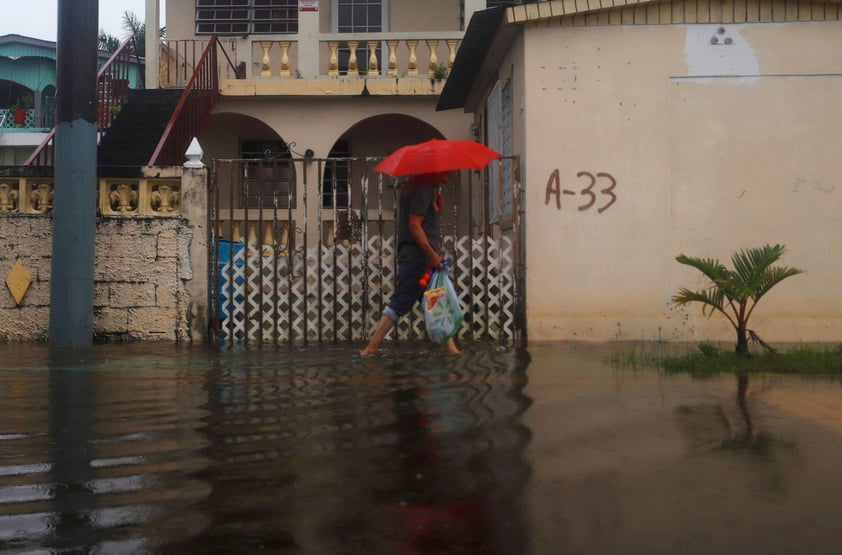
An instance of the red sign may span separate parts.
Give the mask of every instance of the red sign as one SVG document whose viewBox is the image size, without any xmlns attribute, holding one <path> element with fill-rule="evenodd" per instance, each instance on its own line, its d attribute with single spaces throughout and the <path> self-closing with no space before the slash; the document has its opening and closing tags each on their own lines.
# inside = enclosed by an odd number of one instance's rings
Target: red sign
<svg viewBox="0 0 842 555">
<path fill-rule="evenodd" d="M 298 5 L 299 3 L 299 11 L 318 11 L 319 7 L 319 0 L 299 0 Z"/>
</svg>

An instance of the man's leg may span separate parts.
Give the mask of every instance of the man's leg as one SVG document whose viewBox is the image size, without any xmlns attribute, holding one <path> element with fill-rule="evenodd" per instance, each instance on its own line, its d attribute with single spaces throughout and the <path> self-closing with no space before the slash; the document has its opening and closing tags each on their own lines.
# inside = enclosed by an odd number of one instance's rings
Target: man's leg
<svg viewBox="0 0 842 555">
<path fill-rule="evenodd" d="M 453 338 L 451 338 L 446 342 L 445 346 L 448 353 L 453 355 L 458 354 L 461 352 L 457 347 Z"/>
<path fill-rule="evenodd" d="M 387 315 L 383 314 L 380 319 L 373 335 L 368 344 L 361 352 L 362 355 L 369 355 L 377 353 L 382 342 L 388 333 L 393 328 L 394 322 Z"/>
<path fill-rule="evenodd" d="M 362 355 L 375 354 L 386 336 L 401 316 L 409 312 L 423 290 L 418 282 L 426 270 L 426 265 L 415 262 L 398 261 L 397 282 L 396 289 L 383 314 L 368 345 L 361 351 Z"/>
</svg>

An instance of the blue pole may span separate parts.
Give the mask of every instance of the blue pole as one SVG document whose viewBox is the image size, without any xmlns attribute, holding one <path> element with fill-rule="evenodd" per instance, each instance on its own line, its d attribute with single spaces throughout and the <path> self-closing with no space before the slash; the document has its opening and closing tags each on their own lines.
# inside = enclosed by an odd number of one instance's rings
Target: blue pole
<svg viewBox="0 0 842 555">
<path fill-rule="evenodd" d="M 58 0 L 57 57 L 57 87 L 53 219 L 49 335 L 51 347 L 76 348 L 91 346 L 93 339 L 93 310 L 94 254 L 96 227 L 96 145 L 98 22 L 98 0 Z"/>
</svg>

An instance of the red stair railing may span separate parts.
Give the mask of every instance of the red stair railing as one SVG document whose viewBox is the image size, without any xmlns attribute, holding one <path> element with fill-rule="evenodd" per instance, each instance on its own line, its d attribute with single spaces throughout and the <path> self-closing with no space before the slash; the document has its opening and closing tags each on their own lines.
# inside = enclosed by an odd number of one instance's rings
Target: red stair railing
<svg viewBox="0 0 842 555">
<path fill-rule="evenodd" d="M 216 51 L 221 50 L 225 56 L 230 67 L 234 69 L 234 65 L 215 35 L 208 43 L 185 90 L 180 99 L 148 164 L 150 166 L 180 165 L 185 159 L 185 153 L 192 138 L 201 135 L 207 125 L 211 112 L 219 97 L 219 70 Z"/>
<path fill-rule="evenodd" d="M 108 128 L 127 99 L 133 58 L 141 88 L 144 87 L 145 72 L 138 55 L 136 45 L 133 37 L 128 37 L 117 49 L 100 69 L 97 76 L 97 100 L 98 104 L 97 121 L 98 130 L 102 131 Z M 54 147 L 55 131 L 54 126 L 42 142 L 24 162 L 24 166 L 54 166 L 54 149 L 49 147 Z"/>
</svg>

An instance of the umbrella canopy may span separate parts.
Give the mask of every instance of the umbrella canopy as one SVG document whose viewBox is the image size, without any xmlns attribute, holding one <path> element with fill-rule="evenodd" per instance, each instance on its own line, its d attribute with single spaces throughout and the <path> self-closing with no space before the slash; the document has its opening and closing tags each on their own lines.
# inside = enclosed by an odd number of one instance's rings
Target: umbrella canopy
<svg viewBox="0 0 842 555">
<path fill-rule="evenodd" d="M 463 169 L 479 169 L 500 156 L 498 152 L 479 143 L 468 140 L 446 140 L 432 139 L 422 143 L 402 147 L 391 154 L 374 167 L 374 170 L 394 177 L 414 174 L 439 173 Z"/>
</svg>

